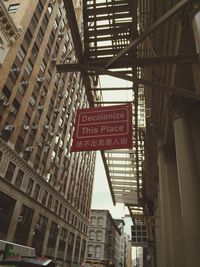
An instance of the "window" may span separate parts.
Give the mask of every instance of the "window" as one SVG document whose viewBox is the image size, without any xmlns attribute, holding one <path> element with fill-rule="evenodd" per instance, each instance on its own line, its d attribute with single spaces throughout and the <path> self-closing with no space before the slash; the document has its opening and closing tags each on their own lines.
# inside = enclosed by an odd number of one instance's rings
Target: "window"
<svg viewBox="0 0 200 267">
<path fill-rule="evenodd" d="M 44 191 L 42 199 L 42 203 L 45 207 L 46 203 L 47 197 L 48 196 L 48 192 L 46 191 Z"/>
<path fill-rule="evenodd" d="M 60 203 L 58 214 L 60 217 L 62 213 L 62 204 Z"/>
<path fill-rule="evenodd" d="M 11 182 L 11 181 L 13 177 L 16 166 L 17 165 L 15 165 L 11 162 L 10 162 L 7 169 L 5 176 L 5 179 Z"/>
<path fill-rule="evenodd" d="M 54 29 L 56 30 L 58 26 L 56 19 L 53 24 Z"/>
<path fill-rule="evenodd" d="M 34 182 L 30 177 L 28 183 L 26 190 L 27 195 L 31 196 L 32 191 Z"/>
<path fill-rule="evenodd" d="M 22 48 L 24 47 L 20 47 L 18 51 L 17 56 L 19 58 L 20 62 L 24 62 L 23 61 L 25 57 L 25 50 Z"/>
<path fill-rule="evenodd" d="M 48 220 L 47 218 L 41 215 L 39 215 L 38 226 L 38 231 L 39 231 L 43 233 L 45 232 Z"/>
<path fill-rule="evenodd" d="M 57 213 L 58 205 L 59 201 L 58 203 L 58 200 L 55 200 L 54 210 L 55 214 Z"/>
<path fill-rule="evenodd" d="M 31 31 L 28 29 L 27 29 L 26 33 L 24 37 L 24 38 L 28 45 L 31 41 L 33 36 L 32 35 Z"/>
<path fill-rule="evenodd" d="M 31 60 L 29 60 L 26 65 L 25 68 L 26 72 L 30 75 L 32 71 L 33 67 L 33 64 L 29 61 Z"/>
<path fill-rule="evenodd" d="M 24 172 L 20 169 L 19 168 L 15 181 L 15 186 L 19 188 L 20 188 L 23 180 L 24 174 Z"/>
<path fill-rule="evenodd" d="M 98 217 L 98 226 L 102 226 L 103 224 L 103 218 L 102 217 Z"/>
<path fill-rule="evenodd" d="M 9 13 L 15 13 L 17 10 L 19 6 L 19 3 L 15 3 L 17 4 L 13 4 L 9 5 L 8 10 Z"/>
<path fill-rule="evenodd" d="M 89 236 L 89 240 L 94 240 L 95 238 L 95 232 L 94 231 L 90 231 Z"/>
<path fill-rule="evenodd" d="M 88 257 L 93 257 L 93 246 L 89 245 L 88 248 Z"/>
<path fill-rule="evenodd" d="M 96 225 L 96 218 L 95 217 L 91 217 L 91 225 L 94 226 Z"/>
<path fill-rule="evenodd" d="M 39 193 L 40 189 L 40 185 L 38 184 L 36 184 L 33 197 L 36 201 L 37 200 Z"/>
<path fill-rule="evenodd" d="M 34 95 L 33 94 L 30 98 L 29 104 L 30 103 L 32 107 L 35 105 L 36 101 L 36 99 Z"/>
<path fill-rule="evenodd" d="M 40 70 L 44 73 L 46 68 L 46 64 L 43 59 L 41 62 Z"/>
<path fill-rule="evenodd" d="M 101 241 L 102 237 L 102 232 L 101 231 L 97 231 L 97 241 Z"/>
<path fill-rule="evenodd" d="M 101 250 L 100 246 L 96 246 L 95 251 L 95 258 L 99 259 L 100 258 Z"/>
<path fill-rule="evenodd" d="M 18 92 L 22 95 L 24 95 L 26 88 L 24 84 L 20 83 L 17 87 Z"/>
<path fill-rule="evenodd" d="M 34 57 L 36 57 L 39 51 L 38 47 L 36 43 L 35 42 L 32 49 L 32 53 Z"/>
<path fill-rule="evenodd" d="M 19 102 L 15 99 L 14 99 L 12 104 L 11 113 L 15 116 L 16 116 L 20 107 L 20 106 Z"/>
<path fill-rule="evenodd" d="M 24 139 L 23 138 L 19 136 L 16 143 L 15 148 L 17 152 L 21 152 L 21 149 L 23 145 Z"/>
<path fill-rule="evenodd" d="M 52 195 L 49 195 L 48 204 L 47 203 L 47 208 L 51 209 L 52 199 Z"/>
</svg>

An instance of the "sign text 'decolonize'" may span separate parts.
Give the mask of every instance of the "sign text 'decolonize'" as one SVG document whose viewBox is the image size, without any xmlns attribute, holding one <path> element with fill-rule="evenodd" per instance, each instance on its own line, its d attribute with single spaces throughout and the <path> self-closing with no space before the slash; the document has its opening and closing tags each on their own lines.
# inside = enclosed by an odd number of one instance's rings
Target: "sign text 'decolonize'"
<svg viewBox="0 0 200 267">
<path fill-rule="evenodd" d="M 79 109 L 77 112 L 75 130 L 73 138 L 72 151 L 100 150 L 114 149 L 123 148 L 132 148 L 132 107 L 131 103 L 126 105 L 121 105 L 105 107 L 100 107 L 83 109 Z"/>
</svg>

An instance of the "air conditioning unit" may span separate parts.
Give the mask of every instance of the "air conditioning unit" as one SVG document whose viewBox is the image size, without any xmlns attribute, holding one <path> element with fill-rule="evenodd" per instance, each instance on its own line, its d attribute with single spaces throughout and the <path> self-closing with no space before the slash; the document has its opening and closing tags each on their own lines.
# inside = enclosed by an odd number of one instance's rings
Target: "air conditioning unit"
<svg viewBox="0 0 200 267">
<path fill-rule="evenodd" d="M 19 216 L 18 218 L 18 222 L 22 222 L 23 218 L 23 216 Z"/>
<path fill-rule="evenodd" d="M 46 92 L 44 90 L 41 94 L 42 97 L 46 97 Z"/>
<path fill-rule="evenodd" d="M 58 37 L 61 38 L 65 37 L 64 36 L 64 32 L 60 32 Z"/>
<path fill-rule="evenodd" d="M 0 97 L 0 101 L 1 101 L 5 102 L 6 100 L 6 96 L 2 95 Z"/>
<path fill-rule="evenodd" d="M 30 82 L 24 80 L 19 83 L 22 85 L 27 86 L 29 83 Z"/>
<path fill-rule="evenodd" d="M 13 106 L 10 111 L 10 113 L 14 113 L 15 115 L 16 111 L 16 110 L 14 106 Z"/>
<path fill-rule="evenodd" d="M 33 147 L 31 146 L 27 147 L 25 149 L 26 152 L 32 152 L 33 151 Z"/>
<path fill-rule="evenodd" d="M 36 80 L 38 83 L 43 84 L 44 80 L 44 78 L 37 77 Z"/>
<path fill-rule="evenodd" d="M 52 132 L 49 133 L 50 136 L 54 136 L 54 133 Z"/>
<path fill-rule="evenodd" d="M 34 125 L 30 128 L 33 130 L 34 130 L 38 129 L 38 125 Z"/>
<path fill-rule="evenodd" d="M 8 105 L 9 107 L 9 102 L 8 101 L 4 101 L 3 104 L 3 106 L 7 107 Z"/>
<path fill-rule="evenodd" d="M 64 96 L 62 94 L 58 94 L 58 97 L 61 98 Z"/>
<path fill-rule="evenodd" d="M 40 142 L 38 144 L 39 147 L 42 147 L 43 144 Z"/>
<path fill-rule="evenodd" d="M 12 131 L 15 129 L 13 125 L 7 125 L 3 128 L 5 129 L 3 130 Z"/>
<path fill-rule="evenodd" d="M 54 113 L 59 113 L 59 109 L 57 107 L 54 111 Z"/>
<path fill-rule="evenodd" d="M 43 111 L 44 110 L 44 106 L 39 106 L 38 109 L 39 111 Z"/>
<path fill-rule="evenodd" d="M 54 63 L 56 63 L 57 59 L 58 58 L 53 58 L 50 60 Z"/>
<path fill-rule="evenodd" d="M 45 124 L 44 128 L 45 126 L 45 129 L 49 129 L 50 127 L 50 125 L 49 124 Z"/>
<path fill-rule="evenodd" d="M 16 68 L 12 68 L 11 71 L 16 74 L 18 74 L 20 70 L 20 68 L 18 67 L 14 67 Z"/>
<path fill-rule="evenodd" d="M 28 130 L 29 129 L 29 125 L 24 125 L 23 128 L 24 130 Z"/>
</svg>

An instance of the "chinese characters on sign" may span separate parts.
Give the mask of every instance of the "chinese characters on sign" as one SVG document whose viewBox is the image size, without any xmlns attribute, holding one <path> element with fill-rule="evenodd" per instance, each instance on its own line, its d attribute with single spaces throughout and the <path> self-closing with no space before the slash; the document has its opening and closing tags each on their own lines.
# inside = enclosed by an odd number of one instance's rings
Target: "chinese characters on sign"
<svg viewBox="0 0 200 267">
<path fill-rule="evenodd" d="M 131 103 L 126 105 L 121 105 L 105 107 L 101 107 L 82 109 L 77 110 L 75 129 L 73 138 L 72 151 L 101 150 L 115 149 L 122 148 L 132 148 L 132 107 Z"/>
</svg>

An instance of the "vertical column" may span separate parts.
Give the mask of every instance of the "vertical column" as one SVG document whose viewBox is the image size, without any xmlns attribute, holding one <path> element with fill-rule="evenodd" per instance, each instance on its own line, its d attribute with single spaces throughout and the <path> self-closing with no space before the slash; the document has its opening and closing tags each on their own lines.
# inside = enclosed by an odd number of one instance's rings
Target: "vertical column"
<svg viewBox="0 0 200 267">
<path fill-rule="evenodd" d="M 196 13 L 193 18 L 192 24 L 194 35 L 196 45 L 197 53 L 200 54 L 200 6 L 198 7 L 197 5 Z"/>
<path fill-rule="evenodd" d="M 160 220 L 161 233 L 160 240 L 161 244 L 162 266 L 166 266 L 175 267 L 173 251 L 174 251 L 173 243 L 172 239 L 171 222 L 170 204 L 169 199 L 169 188 L 166 173 L 164 160 L 163 162 L 163 155 L 162 146 L 159 152 L 158 156 L 159 176 L 159 181 L 160 203 L 160 210 L 161 222 Z"/>
<path fill-rule="evenodd" d="M 194 14 L 192 18 L 192 28 L 193 30 L 196 47 L 197 53 L 200 54 L 200 5 L 197 4 L 197 2 L 194 6 L 193 13 Z M 193 70 L 194 82 L 196 89 L 196 90 L 200 95 L 200 68 L 199 64 L 193 64 Z"/>
<path fill-rule="evenodd" d="M 42 251 L 42 255 L 46 255 L 47 249 L 47 245 L 50 232 L 51 226 L 51 222 L 52 221 L 48 220 L 47 227 L 46 226 L 46 231 L 44 239 Z"/>
<path fill-rule="evenodd" d="M 164 147 L 163 150 L 163 158 L 165 165 L 165 170 L 167 182 L 168 191 L 169 195 L 169 210 L 170 214 L 169 219 L 169 223 L 172 240 L 172 244 L 173 244 L 171 253 L 173 257 L 173 262 L 175 267 L 178 266 L 184 267 L 185 262 L 183 252 L 184 247 L 183 246 L 183 239 L 182 220 L 181 213 L 180 194 L 179 190 L 178 177 L 176 163 L 175 151 L 173 151 L 174 149 L 170 147 Z"/>
<path fill-rule="evenodd" d="M 10 222 L 9 230 L 7 236 L 7 240 L 12 242 L 13 240 L 17 225 L 18 220 L 21 210 L 22 206 L 22 202 L 19 200 L 17 200 L 12 216 L 11 223 Z"/>
<path fill-rule="evenodd" d="M 190 267 L 190 266 L 199 267 L 200 236 L 200 214 L 199 210 L 200 196 L 200 180 L 198 168 L 196 159 L 190 122 L 191 122 L 187 113 L 189 106 L 187 102 L 180 98 L 170 98 L 169 102 L 172 113 L 173 111 L 174 119 L 173 123 L 174 129 L 175 143 L 176 151 L 179 185 L 181 200 L 181 207 L 183 227 L 184 243 L 184 249 L 183 254 L 186 257 L 185 266 Z"/>
<path fill-rule="evenodd" d="M 58 225 L 58 230 L 56 242 L 54 254 L 54 259 L 56 260 L 58 253 L 60 239 L 60 235 L 61 235 L 62 228 Z"/>
<path fill-rule="evenodd" d="M 27 244 L 29 246 L 33 246 L 35 233 L 36 227 L 38 222 L 39 214 L 38 210 L 35 210 L 34 213 L 32 221 L 30 230 L 29 235 L 28 241 Z"/>
</svg>

